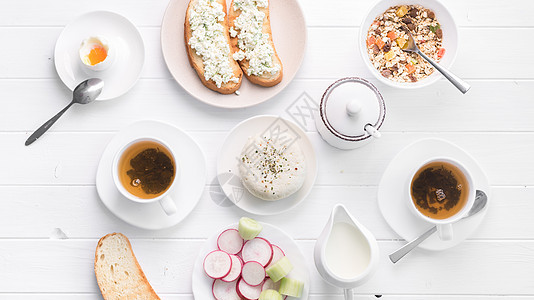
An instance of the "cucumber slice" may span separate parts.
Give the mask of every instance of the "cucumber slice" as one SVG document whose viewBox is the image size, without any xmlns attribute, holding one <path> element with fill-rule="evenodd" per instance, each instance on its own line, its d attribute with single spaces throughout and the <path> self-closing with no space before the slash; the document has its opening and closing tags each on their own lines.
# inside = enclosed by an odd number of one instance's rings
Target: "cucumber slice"
<svg viewBox="0 0 534 300">
<path fill-rule="evenodd" d="M 274 282 L 277 282 L 288 274 L 293 268 L 293 266 L 287 257 L 283 256 L 285 257 L 282 258 L 276 263 L 270 267 L 266 269 L 266 272 L 269 276 Z"/>
<path fill-rule="evenodd" d="M 292 297 L 296 297 L 298 298 L 302 296 L 303 286 L 304 288 L 304 283 L 298 280 L 290 278 L 285 277 L 281 279 L 281 284 L 279 289 L 279 293 L 285 295 Z"/>
<path fill-rule="evenodd" d="M 239 221 L 238 229 L 239 233 L 244 240 L 251 240 L 258 236 L 262 229 L 262 226 L 256 221 L 250 218 L 244 217 L 242 217 Z"/>
<path fill-rule="evenodd" d="M 281 294 L 276 291 L 271 289 L 269 289 L 262 291 L 262 293 L 260 295 L 259 300 L 281 300 L 283 299 L 281 295 Z"/>
</svg>

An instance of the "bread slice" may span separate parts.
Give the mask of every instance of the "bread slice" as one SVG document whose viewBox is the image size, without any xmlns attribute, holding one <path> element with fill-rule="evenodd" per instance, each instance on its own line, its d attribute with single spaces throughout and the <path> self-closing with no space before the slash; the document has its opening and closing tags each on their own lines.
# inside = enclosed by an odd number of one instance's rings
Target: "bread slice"
<svg viewBox="0 0 534 300">
<path fill-rule="evenodd" d="M 270 87 L 276 85 L 282 81 L 283 77 L 283 65 L 276 51 L 272 36 L 272 32 L 270 22 L 270 13 L 269 11 L 270 1 L 268 7 L 260 7 L 259 10 L 265 14 L 262 32 L 269 35 L 269 42 L 274 51 L 273 59 L 273 63 L 280 65 L 280 69 L 277 73 L 273 74 L 266 72 L 258 76 L 254 75 L 248 75 L 247 69 L 249 68 L 249 61 L 245 59 L 239 61 L 239 64 L 248 80 L 255 84 L 267 87 Z M 242 10 L 234 10 L 234 0 L 232 1 L 228 15 L 229 17 L 229 26 L 230 28 L 234 27 L 235 21 L 240 14 Z M 234 37 L 231 37 L 231 44 L 234 53 L 239 51 L 238 42 L 238 36 Z"/>
<path fill-rule="evenodd" d="M 94 269 L 98 285 L 105 300 L 124 299 L 132 300 L 134 299 L 145 300 L 160 299 L 155 292 L 147 280 L 134 254 L 129 241 L 127 237 L 120 233 L 112 233 L 101 238 L 98 243 L 95 254 Z"/>
<path fill-rule="evenodd" d="M 185 44 L 190 64 L 194 68 L 203 84 L 210 89 L 223 94 L 231 94 L 238 90 L 241 84 L 242 78 L 243 75 L 238 63 L 233 59 L 232 54 L 233 54 L 231 48 L 230 49 L 228 57 L 234 76 L 240 80 L 236 83 L 231 81 L 224 83 L 219 88 L 213 80 L 206 80 L 205 78 L 204 63 L 202 57 L 198 55 L 194 49 L 189 45 L 189 41 L 192 36 L 191 26 L 189 21 L 192 9 L 199 0 L 190 0 L 187 8 L 184 26 L 184 30 Z M 225 20 L 218 22 L 223 25 L 225 29 L 225 34 L 228 44 L 230 44 L 230 40 L 228 22 L 226 0 L 214 0 L 223 6 L 223 10 L 225 14 Z"/>
</svg>

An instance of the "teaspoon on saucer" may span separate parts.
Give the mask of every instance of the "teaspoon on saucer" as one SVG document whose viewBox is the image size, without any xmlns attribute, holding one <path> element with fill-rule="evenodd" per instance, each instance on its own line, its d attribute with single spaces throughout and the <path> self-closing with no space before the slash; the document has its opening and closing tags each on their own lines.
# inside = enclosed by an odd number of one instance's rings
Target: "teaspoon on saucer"
<svg viewBox="0 0 534 300">
<path fill-rule="evenodd" d="M 390 260 L 394 263 L 398 262 L 402 258 L 430 236 L 437 231 L 437 227 L 434 226 L 428 230 L 415 239 L 410 242 L 389 255 Z M 482 190 L 477 190 L 473 206 L 471 208 L 466 215 L 462 219 L 470 217 L 476 214 L 482 210 L 487 204 L 487 196 Z"/>
</svg>

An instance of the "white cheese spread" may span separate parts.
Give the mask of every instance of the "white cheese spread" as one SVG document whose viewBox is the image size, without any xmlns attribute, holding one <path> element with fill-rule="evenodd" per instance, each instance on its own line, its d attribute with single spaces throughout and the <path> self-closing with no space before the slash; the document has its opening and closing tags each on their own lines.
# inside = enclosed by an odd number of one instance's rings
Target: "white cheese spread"
<svg viewBox="0 0 534 300">
<path fill-rule="evenodd" d="M 220 23 L 225 20 L 225 13 L 221 4 L 213 0 L 198 0 L 193 7 L 190 13 L 189 21 L 192 35 L 188 42 L 191 48 L 195 50 L 197 55 L 201 56 L 204 66 L 204 75 L 205 79 L 214 81 L 218 88 L 229 82 L 239 83 L 239 78 L 235 77 L 228 58 L 230 53 L 230 49 L 225 34 L 224 26 Z"/>
<path fill-rule="evenodd" d="M 249 66 L 247 70 L 248 76 L 252 75 L 259 76 L 265 73 L 275 74 L 281 70 L 281 65 L 274 63 L 273 57 L 274 55 L 274 48 L 269 42 L 269 34 L 263 33 L 263 23 L 266 16 L 264 12 L 260 11 L 260 8 L 268 8 L 268 0 L 234 0 L 234 11 L 241 11 L 239 15 L 235 20 L 234 27 L 230 28 L 230 33 L 232 37 L 238 36 L 238 46 L 240 50 L 233 54 L 233 58 L 238 61 L 245 59 L 249 61 Z"/>
<path fill-rule="evenodd" d="M 304 183 L 306 175 L 306 165 L 305 158 L 298 144 L 294 143 L 290 145 L 283 144 L 278 140 L 274 140 L 259 136 L 255 136 L 250 138 L 243 148 L 240 158 L 239 171 L 241 178 L 243 184 L 250 193 L 261 199 L 269 201 L 276 201 L 288 197 L 300 189 Z"/>
</svg>

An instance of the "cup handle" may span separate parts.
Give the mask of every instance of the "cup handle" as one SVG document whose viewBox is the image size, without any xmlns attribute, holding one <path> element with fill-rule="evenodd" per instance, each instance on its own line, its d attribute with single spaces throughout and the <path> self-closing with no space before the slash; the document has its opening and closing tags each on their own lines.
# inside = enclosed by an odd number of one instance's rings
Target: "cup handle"
<svg viewBox="0 0 534 300">
<path fill-rule="evenodd" d="M 437 225 L 437 230 L 439 238 L 443 241 L 448 241 L 453 239 L 453 231 L 452 224 L 440 224 L 442 225 Z"/>
<path fill-rule="evenodd" d="M 165 213 L 169 216 L 174 214 L 178 211 L 177 210 L 176 206 L 173 200 L 170 196 L 166 196 L 159 201 L 159 202 L 161 206 Z"/>
<path fill-rule="evenodd" d="M 347 300 L 352 300 L 354 299 L 353 294 L 353 293 L 352 289 L 344 289 L 344 299 Z"/>
</svg>

